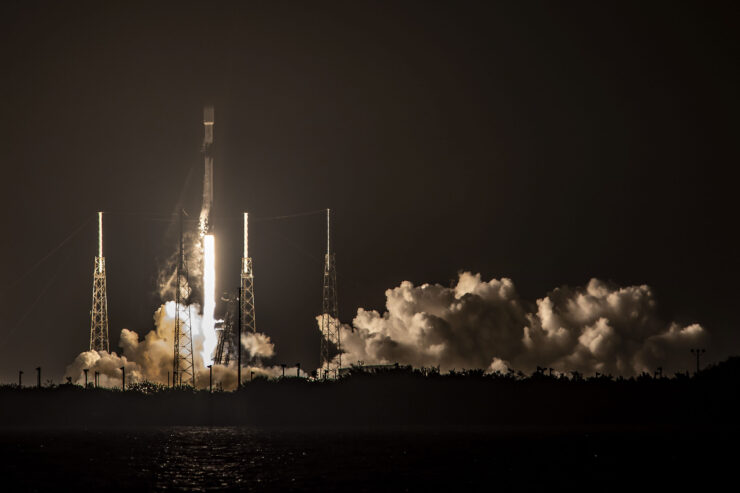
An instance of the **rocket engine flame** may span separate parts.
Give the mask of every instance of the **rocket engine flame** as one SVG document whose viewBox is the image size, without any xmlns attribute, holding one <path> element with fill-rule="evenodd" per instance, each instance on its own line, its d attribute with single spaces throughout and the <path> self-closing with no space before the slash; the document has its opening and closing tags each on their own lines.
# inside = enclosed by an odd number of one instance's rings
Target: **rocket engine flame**
<svg viewBox="0 0 740 493">
<path fill-rule="evenodd" d="M 202 334 L 204 338 L 201 356 L 205 366 L 213 364 L 213 354 L 218 342 L 218 337 L 215 328 L 214 309 L 215 311 L 215 242 L 214 235 L 210 234 L 206 234 L 203 238 L 204 255 L 203 260 L 203 303 Z"/>
</svg>

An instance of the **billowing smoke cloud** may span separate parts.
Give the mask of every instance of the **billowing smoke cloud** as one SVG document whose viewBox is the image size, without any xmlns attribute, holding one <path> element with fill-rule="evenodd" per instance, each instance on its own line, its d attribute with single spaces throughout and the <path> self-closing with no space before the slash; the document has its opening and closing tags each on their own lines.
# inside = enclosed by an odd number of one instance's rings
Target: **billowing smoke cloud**
<svg viewBox="0 0 740 493">
<path fill-rule="evenodd" d="M 140 367 L 135 363 L 129 360 L 124 356 L 119 356 L 114 352 L 110 354 L 104 351 L 87 351 L 78 355 L 73 362 L 66 370 L 66 376 L 72 378 L 73 382 L 80 384 L 84 383 L 84 369 L 89 369 L 89 383 L 93 383 L 94 376 L 95 372 L 99 372 L 99 384 L 104 387 L 111 387 L 120 386 L 122 382 L 121 367 L 125 368 L 127 377 L 132 378 L 136 381 L 142 381 L 143 377 Z"/>
<path fill-rule="evenodd" d="M 252 333 L 242 334 L 241 341 L 242 347 L 246 349 L 250 358 L 250 359 L 269 358 L 273 357 L 275 353 L 274 345 L 271 341 L 269 337 L 261 333 Z"/>
<path fill-rule="evenodd" d="M 482 281 L 479 274 L 460 273 L 456 286 L 449 288 L 438 285 L 415 286 L 406 280 L 397 288 L 386 290 L 386 312 L 381 314 L 359 308 L 352 327 L 343 324 L 341 332 L 343 363 L 386 364 L 398 363 L 416 366 L 439 366 L 441 370 L 480 368 L 502 372 L 512 368 L 530 373 L 538 366 L 551 368 L 561 372 L 577 371 L 587 374 L 600 373 L 629 376 L 661 366 L 666 371 L 684 371 L 689 365 L 689 348 L 706 342 L 707 332 L 698 324 L 682 327 L 675 323 L 665 324 L 657 316 L 652 292 L 647 285 L 616 287 L 594 278 L 584 287 L 555 289 L 534 303 L 520 299 L 510 279 Z"/>
<path fill-rule="evenodd" d="M 148 332 L 141 340 L 136 332 L 126 329 L 121 330 L 120 345 L 122 353 L 99 351 L 87 351 L 79 354 L 67 368 L 66 373 L 76 383 L 84 383 L 84 369 L 89 369 L 89 382 L 93 381 L 94 372 L 100 372 L 100 385 L 107 387 L 120 386 L 122 380 L 120 367 L 125 367 L 127 382 L 133 383 L 147 381 L 166 384 L 171 377 L 174 353 L 173 341 L 175 322 L 175 302 L 169 301 L 161 306 L 154 314 L 155 329 Z M 196 372 L 196 387 L 205 388 L 209 383 L 209 371 L 206 367 L 201 356 L 203 337 L 200 330 L 201 319 L 197 305 L 181 308 L 181 317 L 189 309 L 193 331 L 193 355 Z M 274 346 L 267 335 L 259 333 L 243 334 L 242 341 L 247 361 L 258 358 L 269 358 L 275 355 Z M 213 377 L 215 386 L 219 384 L 225 389 L 236 388 L 237 374 L 236 361 L 227 366 L 223 365 L 213 365 Z M 245 381 L 252 377 L 279 377 L 284 370 L 279 366 L 263 367 L 258 364 L 244 367 L 242 371 L 242 380 Z M 285 368 L 286 375 L 296 375 L 297 368 Z"/>
</svg>

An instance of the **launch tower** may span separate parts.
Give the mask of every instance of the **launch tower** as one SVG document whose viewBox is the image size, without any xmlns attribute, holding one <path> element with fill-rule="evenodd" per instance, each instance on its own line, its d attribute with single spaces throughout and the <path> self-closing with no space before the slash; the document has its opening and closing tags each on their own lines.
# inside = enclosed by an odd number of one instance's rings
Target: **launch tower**
<svg viewBox="0 0 740 493">
<path fill-rule="evenodd" d="M 330 247 L 330 209 L 326 209 L 327 229 L 327 250 L 325 258 L 323 281 L 323 303 L 321 321 L 321 330 L 322 334 L 320 359 L 324 376 L 338 377 L 341 366 L 341 353 L 338 314 L 337 286 L 336 275 L 335 256 Z M 333 350 L 338 353 L 337 358 L 332 358 Z"/>
<path fill-rule="evenodd" d="M 94 268 L 90 336 L 90 351 L 109 351 L 108 308 L 105 263 L 105 259 L 103 255 L 103 247 L 102 212 L 98 212 L 98 254 L 95 258 Z"/>
<path fill-rule="evenodd" d="M 224 319 L 222 329 L 219 334 L 219 339 L 214 358 L 214 363 L 227 365 L 236 354 L 240 343 L 237 324 L 234 315 L 237 309 L 241 311 L 240 315 L 242 327 L 249 332 L 256 333 L 256 324 L 254 294 L 254 279 L 252 267 L 252 261 L 248 251 L 248 213 L 244 213 L 244 239 L 242 263 L 240 278 L 240 293 L 235 296 L 228 295 L 221 299 L 227 303 L 227 309 Z"/>
<path fill-rule="evenodd" d="M 235 316 L 239 297 L 229 293 L 225 293 L 221 298 L 226 304 L 226 309 L 224 318 L 220 332 L 218 342 L 214 356 L 214 364 L 228 365 L 230 361 L 236 357 L 237 344 L 236 339 Z"/>
</svg>

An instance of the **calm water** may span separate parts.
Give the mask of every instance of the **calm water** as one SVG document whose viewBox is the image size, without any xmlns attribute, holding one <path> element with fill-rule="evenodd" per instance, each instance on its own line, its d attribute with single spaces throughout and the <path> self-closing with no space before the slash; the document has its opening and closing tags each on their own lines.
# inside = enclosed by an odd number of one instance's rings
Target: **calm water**
<svg viewBox="0 0 740 493">
<path fill-rule="evenodd" d="M 1 483 L 0 491 L 115 490 L 167 490 L 212 491 L 219 490 L 288 491 L 481 491 L 562 487 L 605 490 L 652 485 L 657 491 L 668 485 L 698 484 L 705 490 L 723 477 L 730 477 L 738 457 L 736 434 L 616 433 L 534 433 L 530 432 L 434 433 L 265 432 L 242 428 L 166 428 L 124 431 L 0 431 Z"/>
</svg>

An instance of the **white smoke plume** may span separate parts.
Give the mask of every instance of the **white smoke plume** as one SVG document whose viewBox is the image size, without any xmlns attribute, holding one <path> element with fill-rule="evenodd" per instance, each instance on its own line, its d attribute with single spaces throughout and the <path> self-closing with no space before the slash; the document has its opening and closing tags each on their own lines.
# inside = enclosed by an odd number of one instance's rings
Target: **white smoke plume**
<svg viewBox="0 0 740 493">
<path fill-rule="evenodd" d="M 480 274 L 460 273 L 456 286 L 449 288 L 438 285 L 415 286 L 406 280 L 397 288 L 386 290 L 386 312 L 381 314 L 359 308 L 352 326 L 341 326 L 342 363 L 385 364 L 408 364 L 418 367 L 438 366 L 441 370 L 478 368 L 504 372 L 510 368 L 530 373 L 538 366 L 552 368 L 559 372 L 577 371 L 586 374 L 600 373 L 629 376 L 663 367 L 665 372 L 685 371 L 689 366 L 689 348 L 704 343 L 709 335 L 698 323 L 682 327 L 675 323 L 665 324 L 657 317 L 653 294 L 648 285 L 617 287 L 593 278 L 585 287 L 555 289 L 534 303 L 520 299 L 511 279 L 482 281 Z"/>
<path fill-rule="evenodd" d="M 250 359 L 255 358 L 269 358 L 275 355 L 274 345 L 271 341 L 269 337 L 264 334 L 256 332 L 250 333 L 242 334 L 241 341 L 242 347 L 246 349 Z"/>
<path fill-rule="evenodd" d="M 95 371 L 100 372 L 100 385 L 106 387 L 120 387 L 122 380 L 120 367 L 125 367 L 127 384 L 147 381 L 166 384 L 172 377 L 174 351 L 175 303 L 169 300 L 154 313 L 155 330 L 149 331 L 141 340 L 136 332 L 126 329 L 121 330 L 120 345 L 122 353 L 99 351 L 87 351 L 79 354 L 67 368 L 66 375 L 78 384 L 84 383 L 84 369 L 89 369 L 88 380 L 92 384 Z M 193 356 L 196 373 L 196 388 L 206 388 L 209 384 L 209 370 L 205 365 L 201 356 L 203 337 L 201 330 L 201 318 L 197 304 L 189 307 L 181 307 L 181 317 L 189 309 L 191 318 L 193 338 Z M 243 336 L 242 341 L 246 353 L 252 357 L 261 357 L 268 358 L 275 355 L 274 346 L 267 335 L 254 333 Z M 236 361 L 228 365 L 213 365 L 213 377 L 214 385 L 227 389 L 236 389 L 237 375 Z M 264 367 L 252 365 L 242 368 L 242 381 L 246 382 L 250 377 L 280 377 L 283 371 L 281 366 Z M 296 367 L 285 369 L 286 375 L 296 375 Z"/>
<path fill-rule="evenodd" d="M 126 377 L 131 381 L 143 381 L 143 376 L 140 368 L 136 363 L 127 360 L 126 356 L 118 356 L 115 352 L 109 353 L 102 351 L 86 351 L 78 355 L 73 362 L 66 368 L 66 376 L 72 378 L 73 382 L 79 384 L 84 384 L 84 369 L 89 369 L 88 377 L 88 381 L 91 385 L 94 380 L 94 376 L 95 372 L 99 372 L 99 385 L 105 387 L 120 387 L 122 383 L 122 373 L 120 368 L 124 366 L 126 373 Z"/>
</svg>

